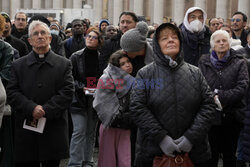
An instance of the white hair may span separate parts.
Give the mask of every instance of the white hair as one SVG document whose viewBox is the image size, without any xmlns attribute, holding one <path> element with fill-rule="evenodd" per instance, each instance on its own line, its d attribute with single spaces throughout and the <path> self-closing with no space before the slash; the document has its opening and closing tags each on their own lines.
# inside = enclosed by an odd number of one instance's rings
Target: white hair
<svg viewBox="0 0 250 167">
<path fill-rule="evenodd" d="M 44 26 L 50 36 L 51 34 L 50 33 L 50 29 L 46 23 L 45 25 L 45 23 L 38 20 L 34 20 L 34 22 L 33 20 L 29 26 L 28 33 L 29 37 L 31 37 L 33 29 L 38 26 Z"/>
<path fill-rule="evenodd" d="M 214 47 L 215 40 L 214 42 L 214 40 L 215 36 L 220 35 L 224 35 L 227 39 L 229 46 L 229 48 L 231 48 L 232 40 L 228 32 L 224 30 L 218 30 L 214 32 L 211 36 L 210 41 L 211 49 L 215 48 Z"/>
</svg>

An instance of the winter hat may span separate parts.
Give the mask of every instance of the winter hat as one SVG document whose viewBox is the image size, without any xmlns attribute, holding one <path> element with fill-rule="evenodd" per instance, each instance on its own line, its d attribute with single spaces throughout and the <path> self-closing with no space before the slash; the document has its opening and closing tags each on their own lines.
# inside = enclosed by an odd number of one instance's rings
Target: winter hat
<svg viewBox="0 0 250 167">
<path fill-rule="evenodd" d="M 1 12 L 1 14 L 5 19 L 6 22 L 10 22 L 11 24 L 11 21 L 9 15 L 5 12 Z"/>
<path fill-rule="evenodd" d="M 100 21 L 99 26 L 99 32 L 101 32 L 101 27 L 102 23 L 107 23 L 108 26 L 110 24 L 108 20 L 104 19 Z"/>
<path fill-rule="evenodd" d="M 35 15 L 31 17 L 28 23 L 30 25 L 31 22 L 35 20 L 38 20 L 48 25 L 48 27 L 50 27 L 50 23 L 48 19 L 43 16 L 38 14 L 39 15 Z"/>
<path fill-rule="evenodd" d="M 147 44 L 146 37 L 148 31 L 148 27 L 147 23 L 146 23 L 142 21 L 138 23 L 137 22 L 136 28 L 129 30 L 123 34 L 120 41 L 120 45 L 123 50 L 127 52 L 137 52 L 145 48 L 146 42 Z"/>
<path fill-rule="evenodd" d="M 54 23 L 50 25 L 50 29 L 52 26 L 56 26 L 58 29 L 59 31 L 60 29 L 59 25 L 58 25 Z"/>
</svg>

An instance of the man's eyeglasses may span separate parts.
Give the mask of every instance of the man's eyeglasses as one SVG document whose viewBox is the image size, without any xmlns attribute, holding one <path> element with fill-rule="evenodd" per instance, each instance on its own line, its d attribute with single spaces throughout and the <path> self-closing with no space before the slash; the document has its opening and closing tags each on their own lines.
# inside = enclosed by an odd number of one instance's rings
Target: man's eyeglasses
<svg viewBox="0 0 250 167">
<path fill-rule="evenodd" d="M 99 38 L 97 36 L 93 36 L 88 34 L 89 35 L 86 35 L 87 38 L 97 40 Z"/>
<path fill-rule="evenodd" d="M 232 18 L 231 21 L 232 22 L 237 21 L 235 22 L 240 22 L 242 20 L 240 18 L 234 19 L 236 18 Z"/>
<path fill-rule="evenodd" d="M 17 21 L 26 21 L 26 19 L 22 18 L 16 18 Z"/>
<path fill-rule="evenodd" d="M 39 31 L 41 32 L 36 31 L 32 33 L 32 36 L 38 36 L 40 32 L 41 36 L 43 36 L 47 35 L 47 32 L 45 31 Z"/>
</svg>

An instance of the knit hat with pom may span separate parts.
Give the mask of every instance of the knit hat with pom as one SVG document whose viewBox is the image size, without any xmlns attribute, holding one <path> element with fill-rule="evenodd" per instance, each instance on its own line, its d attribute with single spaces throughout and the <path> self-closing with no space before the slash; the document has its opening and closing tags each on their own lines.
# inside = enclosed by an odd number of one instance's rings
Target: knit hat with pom
<svg viewBox="0 0 250 167">
<path fill-rule="evenodd" d="M 123 34 L 120 41 L 120 45 L 123 50 L 127 52 L 137 52 L 145 48 L 146 42 L 147 44 L 146 37 L 148 29 L 148 25 L 144 22 L 142 21 L 138 23 L 137 22 L 136 28 L 128 30 L 128 31 Z"/>
</svg>

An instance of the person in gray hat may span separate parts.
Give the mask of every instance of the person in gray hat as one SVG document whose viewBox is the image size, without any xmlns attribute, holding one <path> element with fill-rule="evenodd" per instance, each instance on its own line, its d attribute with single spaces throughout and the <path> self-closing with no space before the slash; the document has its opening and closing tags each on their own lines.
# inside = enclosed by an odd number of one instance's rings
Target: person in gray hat
<svg viewBox="0 0 250 167">
<path fill-rule="evenodd" d="M 148 30 L 148 26 L 144 21 L 140 22 L 136 25 L 136 28 L 131 29 L 126 32 L 125 33 L 121 38 L 120 43 L 121 48 L 128 54 L 129 58 L 131 58 L 132 66 L 133 64 L 134 69 L 132 73 L 132 76 L 135 76 L 138 70 L 140 69 L 147 64 L 151 63 L 153 60 L 152 56 L 153 52 L 152 47 L 146 37 L 147 35 Z"/>
</svg>

